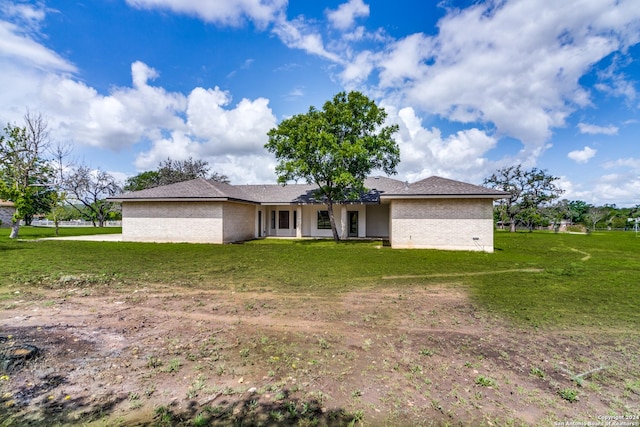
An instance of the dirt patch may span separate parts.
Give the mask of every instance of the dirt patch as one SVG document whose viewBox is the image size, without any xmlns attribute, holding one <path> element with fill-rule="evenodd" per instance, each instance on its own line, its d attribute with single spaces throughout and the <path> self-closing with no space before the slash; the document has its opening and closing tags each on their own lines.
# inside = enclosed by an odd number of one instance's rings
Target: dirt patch
<svg viewBox="0 0 640 427">
<path fill-rule="evenodd" d="M 474 305 L 464 289 L 453 285 L 350 292 L 328 296 L 194 289 L 184 290 L 155 286 L 131 290 L 99 290 L 86 287 L 20 292 L 1 310 L 0 355 L 20 346 L 35 346 L 37 355 L 5 368 L 1 378 L 0 425 L 49 425 L 53 424 L 122 425 L 375 425 L 551 425 L 560 421 L 598 421 L 598 415 L 640 415 L 639 335 L 635 332 L 545 331 L 518 328 Z"/>
</svg>

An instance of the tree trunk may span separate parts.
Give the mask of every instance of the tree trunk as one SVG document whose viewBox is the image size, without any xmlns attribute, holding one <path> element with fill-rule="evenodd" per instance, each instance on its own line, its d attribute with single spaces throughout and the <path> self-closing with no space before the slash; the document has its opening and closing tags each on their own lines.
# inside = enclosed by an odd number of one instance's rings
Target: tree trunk
<svg viewBox="0 0 640 427">
<path fill-rule="evenodd" d="M 516 231 L 516 224 L 515 220 L 512 220 L 510 223 L 510 232 L 515 233 Z"/>
<path fill-rule="evenodd" d="M 340 237 L 338 232 L 337 229 L 334 216 L 333 206 L 333 202 L 330 200 L 328 200 L 327 203 L 328 212 L 330 220 L 331 227 L 334 240 L 338 243 L 340 241 Z"/>
<path fill-rule="evenodd" d="M 19 221 L 13 221 L 12 224 L 10 236 L 11 239 L 14 239 L 18 237 L 20 224 Z"/>
</svg>

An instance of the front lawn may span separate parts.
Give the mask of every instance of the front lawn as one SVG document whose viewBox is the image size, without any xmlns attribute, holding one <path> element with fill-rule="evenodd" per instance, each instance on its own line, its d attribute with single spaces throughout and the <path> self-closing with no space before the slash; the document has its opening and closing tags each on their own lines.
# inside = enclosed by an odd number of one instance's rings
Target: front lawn
<svg viewBox="0 0 640 427">
<path fill-rule="evenodd" d="M 117 284 L 156 283 L 170 284 L 178 291 L 182 288 L 228 288 L 239 290 L 271 289 L 283 292 L 325 294 L 354 290 L 420 286 L 453 286 L 467 288 L 478 305 L 496 313 L 534 326 L 552 325 L 565 327 L 575 325 L 637 327 L 640 323 L 640 287 L 638 281 L 640 270 L 640 239 L 631 232 L 613 232 L 588 235 L 496 232 L 494 254 L 427 250 L 396 250 L 381 246 L 380 242 L 345 242 L 337 244 L 326 240 L 264 240 L 231 245 L 172 244 L 34 240 L 11 241 L 5 236 L 0 237 L 0 291 L 10 292 L 14 284 L 55 285 L 62 277 L 83 276 L 88 280 Z M 54 230 L 25 227 L 20 231 L 22 238 L 49 237 Z M 117 229 L 84 229 L 62 228 L 61 235 L 121 231 Z"/>
</svg>

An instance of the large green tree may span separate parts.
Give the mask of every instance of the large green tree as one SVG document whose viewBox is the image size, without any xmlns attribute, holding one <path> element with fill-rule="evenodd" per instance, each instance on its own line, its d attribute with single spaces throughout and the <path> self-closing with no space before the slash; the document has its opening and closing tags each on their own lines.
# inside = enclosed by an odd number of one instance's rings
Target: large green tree
<svg viewBox="0 0 640 427">
<path fill-rule="evenodd" d="M 501 168 L 485 180 L 482 184 L 510 193 L 510 198 L 499 200 L 497 208 L 500 220 L 504 223 L 510 223 L 510 232 L 515 232 L 518 222 L 531 226 L 533 217 L 538 214 L 538 209 L 558 198 L 564 191 L 557 186 L 556 182 L 559 178 L 549 174 L 544 170 L 534 168 L 524 171 L 520 165 Z"/>
<path fill-rule="evenodd" d="M 20 219 L 28 219 L 37 213 L 47 213 L 52 202 L 50 195 L 51 191 L 47 189 L 51 172 L 43 155 L 49 144 L 49 137 L 46 121 L 39 115 L 34 115 L 27 113 L 24 117 L 24 127 L 19 127 L 8 123 L 4 130 L 5 135 L 0 135 L 0 197 L 14 202 L 16 211 L 13 217 L 10 238 L 17 238 L 19 233 Z"/>
<path fill-rule="evenodd" d="M 400 155 L 398 146 L 392 137 L 398 129 L 397 125 L 385 126 L 386 112 L 360 92 L 341 92 L 334 96 L 333 100 L 325 102 L 321 111 L 312 106 L 306 114 L 300 114 L 282 121 L 277 128 L 271 129 L 268 133 L 269 141 L 264 147 L 276 156 L 278 162 L 276 169 L 279 184 L 285 185 L 292 180 L 304 179 L 307 183 L 317 185 L 316 197 L 321 198 L 327 205 L 333 237 L 337 242 L 340 238 L 334 215 L 334 204 L 356 198 L 365 191 L 364 180 L 373 170 L 378 169 L 388 174 L 395 174 Z"/>
</svg>

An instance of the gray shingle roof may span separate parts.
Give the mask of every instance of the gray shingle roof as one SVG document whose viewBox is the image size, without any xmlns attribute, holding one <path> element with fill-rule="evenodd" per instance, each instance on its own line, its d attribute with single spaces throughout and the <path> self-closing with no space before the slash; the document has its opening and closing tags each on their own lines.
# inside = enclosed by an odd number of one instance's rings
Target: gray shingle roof
<svg viewBox="0 0 640 427">
<path fill-rule="evenodd" d="M 299 204 L 320 203 L 313 195 L 316 186 L 307 184 L 270 185 L 232 185 L 198 178 L 197 179 L 135 192 L 125 193 L 108 199 L 112 201 L 179 200 L 232 200 L 266 204 Z M 508 193 L 462 182 L 433 176 L 411 184 L 385 177 L 370 177 L 365 180 L 365 187 L 370 191 L 363 195 L 358 202 L 365 203 L 379 203 L 381 198 L 390 197 L 436 197 L 440 196 L 453 197 L 476 197 L 497 198 L 506 197 Z"/>
<path fill-rule="evenodd" d="M 210 181 L 200 178 L 192 180 L 185 181 L 164 186 L 156 187 L 134 192 L 124 193 L 109 199 L 116 201 L 125 200 L 152 199 L 227 199 L 229 196 Z"/>
<path fill-rule="evenodd" d="M 435 176 L 433 176 L 410 184 L 406 183 L 401 188 L 388 192 L 387 195 L 410 196 L 471 196 L 482 197 L 482 196 L 499 198 L 508 196 L 509 193 L 463 182 Z"/>
</svg>

